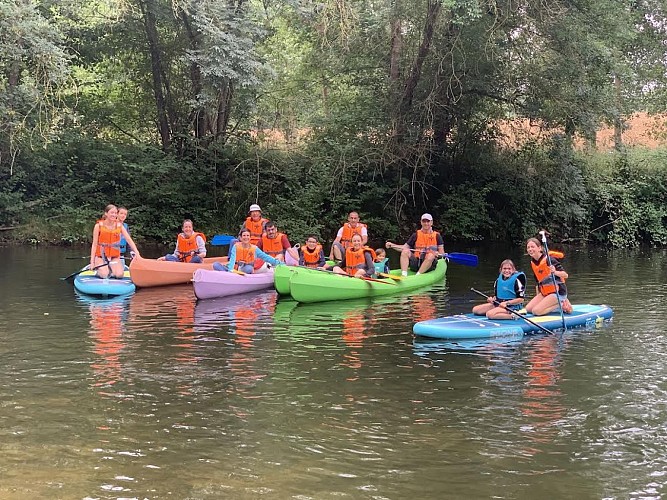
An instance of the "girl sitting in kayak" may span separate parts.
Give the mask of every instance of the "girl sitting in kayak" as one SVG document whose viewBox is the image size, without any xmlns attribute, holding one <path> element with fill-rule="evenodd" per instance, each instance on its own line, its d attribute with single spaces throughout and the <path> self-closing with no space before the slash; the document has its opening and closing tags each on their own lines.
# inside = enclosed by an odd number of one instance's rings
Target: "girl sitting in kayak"
<svg viewBox="0 0 667 500">
<path fill-rule="evenodd" d="M 217 262 L 213 264 L 213 269 L 220 271 L 233 272 L 235 271 L 246 274 L 251 274 L 255 272 L 254 265 L 256 259 L 260 259 L 274 266 L 285 265 L 282 262 L 268 255 L 254 245 L 250 243 L 251 237 L 251 232 L 247 229 L 242 229 L 239 235 L 239 241 L 232 245 L 229 254 L 229 260 L 227 265 Z"/>
<path fill-rule="evenodd" d="M 110 276 L 117 278 L 123 278 L 125 269 L 124 263 L 120 256 L 121 238 L 124 238 L 135 255 L 140 257 L 139 251 L 134 242 L 125 228 L 118 220 L 118 210 L 115 205 L 111 204 L 105 208 L 103 218 L 96 223 L 94 227 L 89 269 L 96 269 L 97 276 L 101 278 L 106 278 Z"/>
<path fill-rule="evenodd" d="M 358 234 L 352 235 L 351 246 L 346 249 L 342 260 L 338 264 L 333 267 L 333 272 L 337 274 L 346 274 L 357 277 L 372 276 L 375 272 L 375 268 L 374 261 L 376 256 L 374 250 L 368 247 L 364 247 L 362 241 L 362 236 Z"/>
<path fill-rule="evenodd" d="M 193 228 L 193 222 L 189 219 L 185 219 L 182 224 L 182 232 L 178 234 L 176 245 L 174 252 L 158 259 L 161 261 L 195 263 L 202 263 L 206 255 L 206 238 L 204 234 L 199 232 L 195 232 Z"/>
<path fill-rule="evenodd" d="M 556 258 L 548 256 L 544 251 L 542 242 L 536 238 L 528 238 L 526 246 L 527 252 L 531 259 L 531 266 L 537 283 L 536 296 L 525 306 L 528 312 L 538 316 L 547 314 L 559 308 L 559 301 L 564 313 L 572 313 L 572 307 L 567 298 L 567 290 L 565 281 L 569 276 L 561 264 Z"/>
<path fill-rule="evenodd" d="M 494 296 L 488 298 L 486 303 L 475 306 L 472 311 L 475 315 L 485 316 L 489 319 L 512 319 L 511 311 L 520 309 L 524 301 L 526 282 L 526 277 L 524 273 L 517 270 L 512 260 L 506 259 L 500 264 L 499 275 L 494 284 L 494 288 L 495 292 Z"/>
</svg>

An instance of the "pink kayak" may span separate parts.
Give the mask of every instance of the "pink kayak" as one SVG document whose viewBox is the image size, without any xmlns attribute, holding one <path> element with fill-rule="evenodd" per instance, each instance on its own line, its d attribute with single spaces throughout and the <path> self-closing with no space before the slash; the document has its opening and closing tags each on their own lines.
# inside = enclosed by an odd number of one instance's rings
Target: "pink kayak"
<svg viewBox="0 0 667 500">
<path fill-rule="evenodd" d="M 199 269 L 194 272 L 192 280 L 195 294 L 198 299 L 205 299 L 235 295 L 269 288 L 273 286 L 274 278 L 273 268 L 263 273 L 241 275 L 237 273 L 212 270 Z"/>
</svg>

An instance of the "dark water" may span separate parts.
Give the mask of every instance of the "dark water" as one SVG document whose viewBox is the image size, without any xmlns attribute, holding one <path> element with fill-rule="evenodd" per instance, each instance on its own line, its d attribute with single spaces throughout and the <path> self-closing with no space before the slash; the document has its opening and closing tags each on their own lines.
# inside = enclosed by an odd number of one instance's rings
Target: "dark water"
<svg viewBox="0 0 667 500">
<path fill-rule="evenodd" d="M 519 249 L 479 249 L 480 267 L 450 265 L 445 282 L 421 293 L 370 302 L 343 302 L 303 306 L 277 299 L 275 292 L 196 302 L 189 286 L 142 290 L 126 300 L 92 301 L 76 296 L 70 285 L 58 280 L 86 262 L 64 259 L 86 251 L 5 247 L 0 256 L 0 498 L 480 498 L 661 498 L 667 495 L 667 253 L 659 250 L 608 253 L 595 250 L 569 250 L 566 260 L 571 300 L 576 303 L 606 303 L 616 310 L 613 322 L 598 329 L 529 337 L 520 341 L 459 344 L 419 341 L 410 332 L 415 320 L 467 311 L 477 299 L 468 288 L 490 289 L 500 260 L 509 256 L 527 264 Z"/>
</svg>

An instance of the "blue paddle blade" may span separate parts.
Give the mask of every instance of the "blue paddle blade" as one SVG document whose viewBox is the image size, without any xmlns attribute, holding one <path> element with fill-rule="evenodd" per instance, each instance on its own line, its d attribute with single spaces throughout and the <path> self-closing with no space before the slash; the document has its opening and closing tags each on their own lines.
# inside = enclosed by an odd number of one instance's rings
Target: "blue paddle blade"
<svg viewBox="0 0 667 500">
<path fill-rule="evenodd" d="M 212 238 L 211 243 L 213 245 L 227 245 L 231 243 L 231 242 L 235 237 L 231 235 L 226 235 L 222 234 L 224 235 L 216 235 Z"/>
<path fill-rule="evenodd" d="M 464 253 L 446 253 L 445 257 L 452 262 L 473 267 L 478 265 L 478 259 L 477 255 Z"/>
</svg>

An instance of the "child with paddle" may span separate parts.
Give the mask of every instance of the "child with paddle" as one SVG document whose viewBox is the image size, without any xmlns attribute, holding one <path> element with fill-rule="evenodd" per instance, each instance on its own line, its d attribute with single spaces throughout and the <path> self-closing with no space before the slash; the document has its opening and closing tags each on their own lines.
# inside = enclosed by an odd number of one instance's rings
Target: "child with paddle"
<svg viewBox="0 0 667 500">
<path fill-rule="evenodd" d="M 536 290 L 536 296 L 527 304 L 526 309 L 529 313 L 539 316 L 547 314 L 561 307 L 563 313 L 572 313 L 572 307 L 567 297 L 567 290 L 565 282 L 569 275 L 564 269 L 560 261 L 548 254 L 545 250 L 542 242 L 536 238 L 528 238 L 526 246 L 527 252 L 531 259 L 531 266 L 537 283 Z"/>
<path fill-rule="evenodd" d="M 486 318 L 496 320 L 513 318 L 511 311 L 521 309 L 525 296 L 526 278 L 525 274 L 517 270 L 512 260 L 506 259 L 500 264 L 499 275 L 494 284 L 494 296 L 488 297 L 486 303 L 477 305 L 472 310 L 473 314 L 488 317 Z"/>
</svg>

